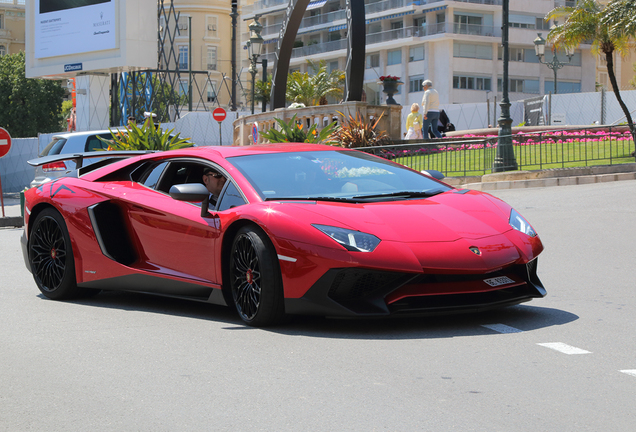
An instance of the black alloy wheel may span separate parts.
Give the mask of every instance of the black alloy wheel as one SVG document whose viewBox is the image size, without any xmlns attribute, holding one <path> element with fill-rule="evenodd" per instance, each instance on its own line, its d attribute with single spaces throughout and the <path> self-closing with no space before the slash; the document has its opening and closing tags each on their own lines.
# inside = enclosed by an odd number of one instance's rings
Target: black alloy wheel
<svg viewBox="0 0 636 432">
<path fill-rule="evenodd" d="M 233 301 L 239 315 L 243 321 L 252 326 L 265 326 L 278 323 L 284 318 L 284 311 L 283 292 L 280 271 L 275 251 L 266 235 L 258 228 L 247 226 L 239 230 L 234 240 L 230 258 L 230 281 Z"/>
<path fill-rule="evenodd" d="M 49 208 L 39 213 L 35 219 L 29 238 L 28 247 L 30 264 L 35 281 L 42 293 L 47 297 L 53 299 L 62 299 L 74 297 L 79 293 L 76 282 L 74 261 L 69 234 L 62 216 L 55 209 Z"/>
</svg>

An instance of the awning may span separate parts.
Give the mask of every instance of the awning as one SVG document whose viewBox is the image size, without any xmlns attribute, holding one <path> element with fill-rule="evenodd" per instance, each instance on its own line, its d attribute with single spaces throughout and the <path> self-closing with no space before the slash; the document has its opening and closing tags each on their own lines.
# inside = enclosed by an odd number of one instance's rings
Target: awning
<svg viewBox="0 0 636 432">
<path fill-rule="evenodd" d="M 327 30 L 330 32 L 348 28 L 347 27 L 347 25 L 340 25 L 338 26 L 331 27 Z"/>
<path fill-rule="evenodd" d="M 322 7 L 326 4 L 327 0 L 314 0 L 309 3 L 306 9 L 308 11 L 314 9 L 316 9 Z"/>
<path fill-rule="evenodd" d="M 422 12 L 425 13 L 437 11 L 442 10 L 444 10 L 448 7 L 446 6 L 440 6 L 438 7 L 437 7 L 429 9 L 423 9 Z"/>
<path fill-rule="evenodd" d="M 407 15 L 413 14 L 416 12 L 412 10 L 413 11 L 410 11 L 394 14 L 384 16 L 367 20 L 366 19 L 365 24 L 367 24 L 378 21 L 386 19 L 391 19 Z"/>
</svg>

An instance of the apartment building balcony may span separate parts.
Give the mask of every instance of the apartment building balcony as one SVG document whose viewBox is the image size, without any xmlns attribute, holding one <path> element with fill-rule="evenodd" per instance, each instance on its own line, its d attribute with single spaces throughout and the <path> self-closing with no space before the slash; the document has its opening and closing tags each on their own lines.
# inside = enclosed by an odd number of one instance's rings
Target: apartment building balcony
<svg viewBox="0 0 636 432">
<path fill-rule="evenodd" d="M 493 26 L 472 25 L 448 23 L 440 23 L 421 26 L 417 27 L 413 26 L 381 32 L 367 33 L 366 38 L 367 51 L 372 51 L 372 45 L 397 41 L 402 43 L 406 39 L 413 40 L 446 33 L 452 34 L 501 38 L 501 29 Z M 321 43 L 316 43 L 292 49 L 291 58 L 303 58 L 341 50 L 346 51 L 347 47 L 347 39 L 343 39 Z M 272 65 L 275 58 L 275 52 L 263 54 L 262 58 L 268 59 L 268 64 Z"/>
<path fill-rule="evenodd" d="M 418 7 L 422 7 L 439 3 L 467 3 L 485 5 L 501 6 L 504 0 L 386 0 L 384 1 L 368 2 L 365 5 L 365 13 L 369 14 L 381 12 L 388 10 L 411 6 Z M 283 11 L 288 4 L 288 0 L 259 0 L 253 4 L 242 7 L 242 15 L 246 18 L 252 18 L 256 13 L 263 14 L 274 12 L 278 10 Z M 554 3 L 564 3 L 562 5 L 573 6 L 577 1 L 557 1 Z M 325 2 L 315 0 L 310 3 L 309 9 L 313 3 L 321 7 Z"/>
<path fill-rule="evenodd" d="M 503 2 L 503 0 L 453 0 L 451 1 L 458 2 L 469 3 L 473 4 L 492 5 L 501 6 Z"/>
<path fill-rule="evenodd" d="M 4 41 L 7 41 L 12 40 L 11 33 L 11 31 L 6 29 L 0 29 L 0 39 Z"/>
</svg>

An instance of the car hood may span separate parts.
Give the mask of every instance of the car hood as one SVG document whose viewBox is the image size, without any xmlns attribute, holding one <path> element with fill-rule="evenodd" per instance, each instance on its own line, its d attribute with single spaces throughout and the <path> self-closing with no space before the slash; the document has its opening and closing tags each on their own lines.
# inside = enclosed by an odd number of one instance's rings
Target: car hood
<svg viewBox="0 0 636 432">
<path fill-rule="evenodd" d="M 290 206 L 285 210 L 296 213 L 295 217 L 313 223 L 334 225 L 374 234 L 383 240 L 405 242 L 447 242 L 462 239 L 476 239 L 499 235 L 511 229 L 508 223 L 509 209 L 507 214 L 484 194 L 478 193 L 463 194 L 451 191 L 425 199 L 369 203 L 365 204 L 353 204 L 318 201 L 313 205 L 306 203 L 283 202 L 282 206 Z"/>
</svg>

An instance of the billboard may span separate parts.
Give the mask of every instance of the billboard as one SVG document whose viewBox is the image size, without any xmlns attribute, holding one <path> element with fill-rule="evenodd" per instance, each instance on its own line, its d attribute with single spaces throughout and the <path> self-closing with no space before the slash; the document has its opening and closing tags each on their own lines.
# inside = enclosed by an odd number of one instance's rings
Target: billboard
<svg viewBox="0 0 636 432">
<path fill-rule="evenodd" d="M 30 78 L 41 78 L 64 79 L 88 72 L 97 73 L 110 73 L 157 68 L 157 0 L 27 0 L 26 9 L 26 76 Z"/>
<path fill-rule="evenodd" d="M 35 51 L 34 55 L 36 59 L 117 48 L 117 18 L 115 14 L 115 0 L 37 0 L 36 4 L 34 37 L 35 41 Z"/>
</svg>

